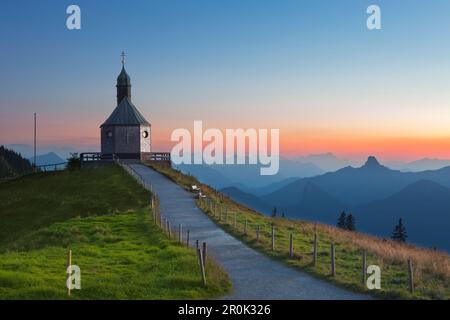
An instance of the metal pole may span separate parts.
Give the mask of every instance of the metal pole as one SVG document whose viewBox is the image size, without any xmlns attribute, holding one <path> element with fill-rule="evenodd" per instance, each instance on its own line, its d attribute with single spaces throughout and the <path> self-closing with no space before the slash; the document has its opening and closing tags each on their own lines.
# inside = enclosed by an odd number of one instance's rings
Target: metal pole
<svg viewBox="0 0 450 320">
<path fill-rule="evenodd" d="M 36 113 L 34 113 L 34 169 L 33 167 L 34 172 L 37 172 L 36 161 L 36 130 L 37 132 L 36 127 Z"/>
<path fill-rule="evenodd" d="M 190 237 L 190 230 L 187 230 L 186 242 L 186 246 L 189 247 Z"/>
</svg>

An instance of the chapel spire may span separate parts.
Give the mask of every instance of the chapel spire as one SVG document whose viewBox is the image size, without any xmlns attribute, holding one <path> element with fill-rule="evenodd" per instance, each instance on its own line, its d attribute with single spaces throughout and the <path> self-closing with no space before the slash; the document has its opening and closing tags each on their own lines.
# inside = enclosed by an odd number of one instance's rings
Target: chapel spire
<svg viewBox="0 0 450 320">
<path fill-rule="evenodd" d="M 117 79 L 117 85 L 116 83 L 117 93 L 117 104 L 119 105 L 122 100 L 126 97 L 131 98 L 131 83 L 130 78 L 125 69 L 125 52 L 122 51 L 121 58 L 122 56 L 122 69 Z"/>
</svg>

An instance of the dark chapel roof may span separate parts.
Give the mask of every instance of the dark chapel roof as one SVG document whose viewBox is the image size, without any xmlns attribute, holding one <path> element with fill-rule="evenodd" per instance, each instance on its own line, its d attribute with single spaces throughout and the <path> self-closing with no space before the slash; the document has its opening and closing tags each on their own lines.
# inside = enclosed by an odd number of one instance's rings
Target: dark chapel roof
<svg viewBox="0 0 450 320">
<path fill-rule="evenodd" d="M 100 127 L 106 126 L 113 125 L 146 125 L 150 126 L 150 125 L 141 113 L 137 109 L 133 104 L 129 97 L 124 97 L 117 107 L 114 110 L 107 120 Z"/>
</svg>

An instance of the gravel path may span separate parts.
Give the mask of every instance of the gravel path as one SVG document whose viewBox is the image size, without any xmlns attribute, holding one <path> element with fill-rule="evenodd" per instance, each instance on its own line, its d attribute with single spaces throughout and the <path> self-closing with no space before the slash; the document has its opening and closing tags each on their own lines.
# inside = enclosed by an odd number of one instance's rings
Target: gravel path
<svg viewBox="0 0 450 320">
<path fill-rule="evenodd" d="M 161 174 L 141 164 L 129 164 L 132 168 L 140 174 L 148 183 L 152 183 L 153 188 L 160 200 L 160 211 L 162 216 L 169 219 L 174 227 L 182 224 L 184 230 L 190 229 L 191 244 L 195 245 L 195 240 L 204 241 L 208 243 L 208 254 L 213 256 L 229 275 L 233 285 L 233 292 L 222 299 L 252 299 L 256 300 L 273 299 L 356 299 L 369 299 L 367 295 L 358 294 L 339 288 L 327 282 L 313 277 L 301 271 L 290 268 L 255 251 L 225 232 L 212 221 L 197 207 L 191 194 Z"/>
</svg>

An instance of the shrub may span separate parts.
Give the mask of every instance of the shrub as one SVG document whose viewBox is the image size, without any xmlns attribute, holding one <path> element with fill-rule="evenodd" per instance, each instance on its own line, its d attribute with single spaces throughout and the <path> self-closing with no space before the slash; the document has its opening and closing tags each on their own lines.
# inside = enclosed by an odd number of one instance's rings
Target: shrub
<svg viewBox="0 0 450 320">
<path fill-rule="evenodd" d="M 71 153 L 70 157 L 68 159 L 67 166 L 66 168 L 71 171 L 80 169 L 81 167 L 81 161 L 79 156 L 78 153 Z"/>
</svg>

